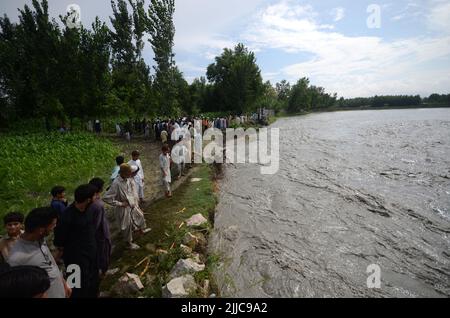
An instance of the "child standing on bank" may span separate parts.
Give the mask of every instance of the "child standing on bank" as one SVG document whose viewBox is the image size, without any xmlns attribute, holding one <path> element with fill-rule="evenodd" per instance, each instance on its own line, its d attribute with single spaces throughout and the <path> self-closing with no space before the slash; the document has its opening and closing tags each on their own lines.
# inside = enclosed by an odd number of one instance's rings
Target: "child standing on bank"
<svg viewBox="0 0 450 318">
<path fill-rule="evenodd" d="M 7 261 L 11 247 L 17 240 L 23 232 L 24 215 L 19 212 L 11 212 L 6 214 L 3 220 L 4 221 L 4 225 L 6 229 L 7 235 L 0 240 L 0 264 Z"/>
</svg>

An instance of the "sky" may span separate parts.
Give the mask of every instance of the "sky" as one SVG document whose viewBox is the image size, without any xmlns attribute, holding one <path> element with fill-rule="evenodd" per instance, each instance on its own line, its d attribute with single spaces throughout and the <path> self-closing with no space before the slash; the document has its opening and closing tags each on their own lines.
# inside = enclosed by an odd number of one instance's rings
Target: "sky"
<svg viewBox="0 0 450 318">
<path fill-rule="evenodd" d="M 225 48 L 232 48 L 238 43 L 243 43 L 254 52 L 264 80 L 269 80 L 274 84 L 284 79 L 292 83 L 303 77 L 308 77 L 313 85 L 325 87 L 326 91 L 346 98 L 378 95 L 417 94 L 427 96 L 433 93 L 450 93 L 450 0 L 318 0 L 314 1 L 290 0 L 176 0 L 176 11 L 174 19 L 176 30 L 174 51 L 176 63 L 188 81 L 206 74 L 206 69 Z M 68 4 L 77 4 L 81 9 L 81 20 L 84 26 L 90 25 L 96 16 L 109 23 L 109 17 L 112 13 L 110 0 L 49 0 L 50 14 L 55 18 L 66 12 Z M 0 13 L 8 15 L 13 21 L 17 21 L 18 8 L 31 3 L 31 0 L 0 0 Z M 153 54 L 148 41 L 143 54 L 148 64 L 152 64 Z"/>
</svg>

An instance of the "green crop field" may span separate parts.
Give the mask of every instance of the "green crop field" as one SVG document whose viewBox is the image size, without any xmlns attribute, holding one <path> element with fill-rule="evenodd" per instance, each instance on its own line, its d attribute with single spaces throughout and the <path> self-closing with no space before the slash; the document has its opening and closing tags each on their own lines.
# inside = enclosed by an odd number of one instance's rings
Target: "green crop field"
<svg viewBox="0 0 450 318">
<path fill-rule="evenodd" d="M 27 213 L 32 209 L 39 206 L 48 205 L 51 199 L 50 191 L 53 186 L 58 185 L 66 187 L 66 195 L 69 199 L 73 199 L 73 191 L 79 185 L 87 182 L 93 177 L 102 177 L 106 182 L 109 178 L 110 172 L 115 163 L 114 158 L 119 154 L 119 150 L 108 140 L 85 133 L 76 133 L 66 134 L 55 133 L 51 134 L 31 134 L 15 136 L 11 135 L 0 135 L 0 218 L 6 213 L 12 211 Z M 0 225 L 0 233 L 3 232 L 3 221 Z"/>
</svg>

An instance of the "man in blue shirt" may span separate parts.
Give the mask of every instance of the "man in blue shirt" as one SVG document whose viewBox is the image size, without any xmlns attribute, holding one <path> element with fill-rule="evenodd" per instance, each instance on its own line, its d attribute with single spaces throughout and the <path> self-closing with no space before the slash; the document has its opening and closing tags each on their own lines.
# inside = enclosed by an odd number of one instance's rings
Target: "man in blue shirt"
<svg viewBox="0 0 450 318">
<path fill-rule="evenodd" d="M 65 197 L 65 188 L 61 186 L 56 186 L 51 190 L 52 200 L 50 206 L 55 210 L 58 212 L 58 217 L 61 218 L 63 212 L 67 207 L 67 200 Z"/>
<path fill-rule="evenodd" d="M 112 174 L 110 178 L 111 182 L 111 183 L 116 179 L 119 174 L 120 169 L 120 165 L 124 163 L 124 159 L 125 160 L 123 156 L 117 156 L 116 159 L 116 164 L 117 164 L 114 168 L 112 172 Z"/>
</svg>

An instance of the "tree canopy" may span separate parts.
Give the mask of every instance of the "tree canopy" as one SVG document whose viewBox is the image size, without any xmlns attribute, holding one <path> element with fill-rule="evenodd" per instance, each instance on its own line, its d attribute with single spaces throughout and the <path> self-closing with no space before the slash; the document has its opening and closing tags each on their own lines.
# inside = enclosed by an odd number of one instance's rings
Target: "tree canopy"
<svg viewBox="0 0 450 318">
<path fill-rule="evenodd" d="M 59 21 L 50 17 L 47 0 L 33 0 L 31 6 L 25 5 L 19 12 L 19 23 L 14 23 L 5 15 L 0 18 L 0 122 L 2 127 L 21 120 L 42 118 L 62 122 L 74 119 L 86 120 L 98 117 L 135 116 L 168 117 L 216 112 L 232 114 L 240 114 L 253 112 L 262 107 L 292 113 L 342 107 L 371 107 L 429 105 L 450 105 L 450 95 L 434 94 L 422 100 L 420 96 L 377 96 L 368 98 L 338 99 L 336 94 L 327 93 L 324 87 L 311 85 L 309 77 L 301 77 L 294 85 L 283 79 L 278 83 L 263 82 L 260 68 L 254 53 L 241 43 L 232 48 L 225 48 L 206 69 L 206 77 L 195 78 L 190 85 L 176 65 L 173 49 L 175 32 L 174 20 L 175 0 L 151 0 L 147 8 L 144 0 L 111 0 L 112 14 L 110 18 L 111 29 L 98 18 L 88 27 L 81 25 L 75 28 L 67 23 L 68 16 L 59 16 Z M 143 53 L 147 40 L 153 50 L 155 63 L 152 68 L 145 63 Z"/>
</svg>

